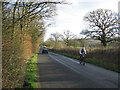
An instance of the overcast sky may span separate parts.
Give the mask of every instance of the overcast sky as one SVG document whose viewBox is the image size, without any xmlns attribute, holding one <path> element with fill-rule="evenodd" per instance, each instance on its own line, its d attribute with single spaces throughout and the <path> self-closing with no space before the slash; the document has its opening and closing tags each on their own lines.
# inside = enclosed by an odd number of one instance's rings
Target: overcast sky
<svg viewBox="0 0 120 90">
<path fill-rule="evenodd" d="M 100 8 L 101 10 L 101 8 L 104 9 L 109 9 L 113 11 L 118 12 L 118 3 L 120 0 L 68 0 L 66 1 L 71 3 L 71 5 L 61 5 L 57 6 L 57 13 L 58 15 L 54 18 L 53 23 L 50 27 L 47 28 L 45 36 L 45 40 L 47 40 L 50 36 L 51 33 L 58 32 L 62 34 L 64 30 L 69 30 L 75 34 L 79 37 L 80 37 L 80 34 L 78 33 L 82 32 L 80 31 L 86 28 L 85 21 L 84 23 L 83 18 L 87 12 L 95 10 Z"/>
</svg>

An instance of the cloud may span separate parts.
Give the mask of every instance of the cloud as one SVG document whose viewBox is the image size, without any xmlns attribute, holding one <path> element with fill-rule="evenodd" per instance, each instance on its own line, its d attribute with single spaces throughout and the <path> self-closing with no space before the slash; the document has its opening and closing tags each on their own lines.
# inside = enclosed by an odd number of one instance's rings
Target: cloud
<svg viewBox="0 0 120 90">
<path fill-rule="evenodd" d="M 45 40 L 49 37 L 50 33 L 52 33 L 56 31 L 62 33 L 65 29 L 66 31 L 66 29 L 71 31 L 72 32 L 77 35 L 80 35 L 78 34 L 82 31 L 81 30 L 85 29 L 85 25 L 83 19 L 84 16 L 87 12 L 101 8 L 105 9 L 109 9 L 114 11 L 117 12 L 118 10 L 118 1 L 120 0 L 68 0 L 66 1 L 73 3 L 70 5 L 60 5 L 56 8 L 58 9 L 57 11 L 58 15 L 55 18 L 56 23 L 55 25 L 50 27 L 47 29 L 47 33 L 45 39 Z"/>
</svg>

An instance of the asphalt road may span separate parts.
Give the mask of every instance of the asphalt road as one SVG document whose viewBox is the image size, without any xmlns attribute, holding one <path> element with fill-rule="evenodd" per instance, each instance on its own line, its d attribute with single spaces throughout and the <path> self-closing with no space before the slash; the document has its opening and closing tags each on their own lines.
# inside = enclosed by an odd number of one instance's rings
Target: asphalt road
<svg viewBox="0 0 120 90">
<path fill-rule="evenodd" d="M 77 60 L 73 59 L 60 55 L 52 53 L 48 53 L 50 54 L 40 54 L 38 58 L 38 62 L 39 74 L 40 75 L 39 80 L 42 89 L 43 88 L 118 88 L 118 73 L 108 70 L 105 69 L 91 64 L 86 63 L 86 65 L 84 66 L 79 64 L 79 62 Z"/>
</svg>

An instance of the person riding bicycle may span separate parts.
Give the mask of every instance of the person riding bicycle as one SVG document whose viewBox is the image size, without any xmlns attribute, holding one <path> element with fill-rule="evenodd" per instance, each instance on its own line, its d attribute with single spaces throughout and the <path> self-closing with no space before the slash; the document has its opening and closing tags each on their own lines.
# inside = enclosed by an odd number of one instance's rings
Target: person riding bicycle
<svg viewBox="0 0 120 90">
<path fill-rule="evenodd" d="M 82 50 L 81 48 L 79 52 L 80 56 L 80 65 L 83 61 L 83 64 L 85 64 L 84 58 L 87 53 L 86 52 L 85 48 L 82 48 Z"/>
</svg>

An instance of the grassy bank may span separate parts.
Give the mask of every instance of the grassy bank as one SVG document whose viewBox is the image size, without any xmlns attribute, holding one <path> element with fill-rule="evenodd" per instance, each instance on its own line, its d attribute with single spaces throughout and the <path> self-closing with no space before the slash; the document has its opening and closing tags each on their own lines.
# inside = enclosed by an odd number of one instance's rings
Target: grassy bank
<svg viewBox="0 0 120 90">
<path fill-rule="evenodd" d="M 37 88 L 37 81 L 36 83 L 37 75 L 37 71 L 36 73 L 37 69 L 37 65 L 36 62 L 37 64 L 37 59 L 38 55 L 36 54 L 32 56 L 28 61 L 26 68 L 25 80 L 24 83 L 23 88 Z"/>
<path fill-rule="evenodd" d="M 107 50 L 103 52 L 103 50 L 95 50 L 93 51 L 88 52 L 88 56 L 87 54 L 85 61 L 88 63 L 96 65 L 104 68 L 107 69 L 117 72 L 119 72 L 120 71 L 119 69 L 120 65 L 119 67 L 118 62 L 117 56 L 118 58 L 117 54 L 118 52 L 115 53 L 112 49 L 112 52 L 108 51 Z M 51 52 L 60 54 L 65 56 L 79 60 L 79 50 L 74 49 L 64 50 L 66 49 L 62 50 L 51 50 Z M 110 52 L 110 55 L 113 51 L 114 53 L 115 54 L 111 56 L 114 56 L 112 57 L 108 55 Z M 103 54 L 104 52 L 104 56 L 102 56 Z M 106 55 L 108 56 L 105 56 Z"/>
</svg>

